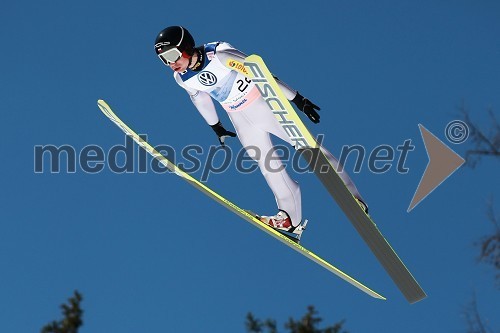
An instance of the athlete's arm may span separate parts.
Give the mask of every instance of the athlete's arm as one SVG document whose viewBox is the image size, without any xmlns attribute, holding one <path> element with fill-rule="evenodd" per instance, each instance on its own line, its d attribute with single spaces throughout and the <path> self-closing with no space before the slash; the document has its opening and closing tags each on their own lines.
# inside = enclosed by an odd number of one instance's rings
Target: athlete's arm
<svg viewBox="0 0 500 333">
<path fill-rule="evenodd" d="M 228 131 L 225 129 L 219 120 L 213 101 L 211 97 L 208 93 L 189 88 L 182 81 L 178 76 L 174 74 L 177 83 L 187 91 L 189 95 L 191 100 L 199 112 L 214 131 L 218 137 L 220 144 L 223 145 L 226 137 L 235 137 L 236 135 L 234 132 Z"/>
<path fill-rule="evenodd" d="M 219 119 L 214 105 L 212 99 L 208 93 L 200 91 L 195 91 L 197 92 L 193 94 L 189 93 L 191 100 L 199 112 L 205 120 L 207 124 L 211 126 L 219 122 Z"/>
<path fill-rule="evenodd" d="M 212 99 L 208 93 L 200 91 L 187 87 L 177 73 L 175 73 L 174 77 L 177 83 L 183 88 L 184 88 L 189 95 L 191 100 L 199 112 L 205 120 L 210 126 L 217 124 L 219 121 L 219 119 L 214 105 Z"/>
</svg>

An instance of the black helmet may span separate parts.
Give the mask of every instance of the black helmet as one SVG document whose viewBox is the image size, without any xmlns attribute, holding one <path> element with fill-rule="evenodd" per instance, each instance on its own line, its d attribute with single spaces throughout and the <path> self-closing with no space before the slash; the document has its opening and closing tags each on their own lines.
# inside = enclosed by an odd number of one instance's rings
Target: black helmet
<svg viewBox="0 0 500 333">
<path fill-rule="evenodd" d="M 182 56 L 188 58 L 194 54 L 195 43 L 194 39 L 187 29 L 180 26 L 170 26 L 161 31 L 156 38 L 154 47 L 157 54 L 164 63 L 168 65 L 169 63 L 174 62 Z"/>
</svg>

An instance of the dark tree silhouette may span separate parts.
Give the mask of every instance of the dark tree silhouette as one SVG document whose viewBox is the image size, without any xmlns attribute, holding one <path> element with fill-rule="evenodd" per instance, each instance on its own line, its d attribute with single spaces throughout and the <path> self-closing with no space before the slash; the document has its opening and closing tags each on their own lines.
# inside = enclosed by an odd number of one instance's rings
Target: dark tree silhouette
<svg viewBox="0 0 500 333">
<path fill-rule="evenodd" d="M 493 224 L 494 230 L 490 235 L 484 236 L 475 244 L 481 248 L 480 254 L 478 257 L 478 261 L 488 264 L 493 266 L 496 272 L 495 278 L 497 283 L 497 287 L 500 287 L 500 227 L 498 223 L 498 219 L 494 211 L 492 198 L 488 203 L 487 214 L 488 220 Z"/>
<path fill-rule="evenodd" d="M 475 293 L 472 300 L 464 309 L 463 314 L 465 319 L 467 323 L 467 329 L 466 333 L 495 333 L 488 325 L 488 324 L 480 315 L 477 304 Z"/>
<path fill-rule="evenodd" d="M 83 311 L 80 307 L 80 303 L 82 300 L 82 295 L 78 291 L 74 291 L 74 295 L 68 301 L 69 304 L 62 304 L 61 307 L 63 314 L 64 318 L 59 321 L 54 321 L 42 328 L 41 333 L 78 333 L 78 329 L 83 325 L 82 317 Z"/>
<path fill-rule="evenodd" d="M 294 320 L 293 318 L 289 318 L 288 322 L 284 326 L 289 333 L 347 333 L 347 331 L 343 330 L 344 320 L 343 320 L 331 326 L 322 329 L 318 327 L 323 319 L 317 315 L 318 313 L 312 305 L 307 308 L 307 312 L 300 320 Z M 246 328 L 248 333 L 278 333 L 276 321 L 272 319 L 267 319 L 262 321 L 254 317 L 253 314 L 249 313 L 246 319 Z"/>
<path fill-rule="evenodd" d="M 467 165 L 474 169 L 481 158 L 486 157 L 500 158 L 500 126 L 491 108 L 487 111 L 491 120 L 489 129 L 485 131 L 472 121 L 468 111 L 464 104 L 459 108 L 468 127 L 470 132 L 470 138 L 474 147 L 466 151 L 466 157 Z M 498 286 L 500 279 L 500 229 L 497 218 L 495 214 L 493 201 L 491 198 L 487 204 L 487 218 L 493 225 L 494 229 L 491 234 L 484 236 L 474 244 L 481 249 L 478 258 L 478 262 L 486 263 L 493 266 L 496 272 L 495 278 Z M 472 300 L 465 308 L 463 314 L 467 323 L 467 333 L 492 333 L 493 331 L 487 325 L 479 313 L 475 294 Z"/>
<path fill-rule="evenodd" d="M 469 112 L 463 102 L 459 109 L 465 121 L 469 128 L 471 140 L 474 148 L 467 150 L 466 155 L 467 164 L 474 168 L 482 157 L 487 157 L 500 158 L 500 126 L 491 107 L 488 111 L 491 121 L 489 130 L 484 130 L 471 120 Z M 494 211 L 493 201 L 491 198 L 487 206 L 487 218 L 492 224 L 494 228 L 493 232 L 489 235 L 482 237 L 476 244 L 481 250 L 478 259 L 479 262 L 485 263 L 493 266 L 496 271 L 496 280 L 500 282 L 500 229 L 497 218 Z"/>
<path fill-rule="evenodd" d="M 467 164 L 473 168 L 475 167 L 481 158 L 487 156 L 499 158 L 500 156 L 500 126 L 494 114 L 493 109 L 489 108 L 488 113 L 491 120 L 490 128 L 488 130 L 484 130 L 472 121 L 468 110 L 463 103 L 459 110 L 463 116 L 464 120 L 469 128 L 469 137 L 473 144 L 474 148 L 467 150 L 466 155 Z"/>
</svg>

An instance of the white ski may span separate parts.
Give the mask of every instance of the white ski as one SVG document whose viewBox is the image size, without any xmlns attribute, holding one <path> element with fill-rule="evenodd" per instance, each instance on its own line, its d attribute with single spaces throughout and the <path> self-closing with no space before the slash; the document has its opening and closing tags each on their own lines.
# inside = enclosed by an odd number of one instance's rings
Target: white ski
<svg viewBox="0 0 500 333">
<path fill-rule="evenodd" d="M 317 142 L 306 127 L 277 84 L 275 79 L 259 55 L 251 55 L 244 59 L 229 59 L 225 65 L 229 68 L 243 73 L 255 83 L 275 116 L 298 150 L 307 161 L 315 173 L 353 225 L 397 286 L 410 303 L 414 303 L 425 298 L 426 294 L 384 237 L 371 218 L 359 205 L 327 158 L 321 151 Z"/>
<path fill-rule="evenodd" d="M 129 127 L 113 112 L 108 104 L 102 100 L 98 100 L 98 106 L 103 113 L 121 129 L 124 133 L 132 138 L 135 142 L 149 153 L 167 168 L 185 180 L 199 190 L 226 208 L 244 219 L 268 234 L 272 236 L 291 248 L 295 250 L 314 262 L 322 266 L 342 279 L 369 295 L 375 298 L 385 300 L 386 298 L 362 284 L 304 247 L 300 245 L 274 229 L 261 222 L 251 213 L 239 207 L 185 172 L 152 147 L 149 143 L 145 141 L 135 132 Z"/>
</svg>

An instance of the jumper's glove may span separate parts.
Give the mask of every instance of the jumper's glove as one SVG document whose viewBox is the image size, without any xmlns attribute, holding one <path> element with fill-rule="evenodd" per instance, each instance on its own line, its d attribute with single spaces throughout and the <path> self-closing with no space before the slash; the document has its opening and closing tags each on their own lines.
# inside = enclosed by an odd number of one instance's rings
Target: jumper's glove
<svg viewBox="0 0 500 333">
<path fill-rule="evenodd" d="M 210 125 L 218 137 L 220 143 L 223 147 L 225 145 L 224 142 L 226 137 L 236 137 L 236 135 L 234 132 L 228 131 L 223 127 L 220 121 L 214 125 Z"/>
<path fill-rule="evenodd" d="M 297 93 L 292 102 L 297 106 L 299 110 L 305 113 L 310 120 L 314 123 L 319 123 L 320 116 L 319 115 L 316 110 L 320 111 L 320 108 L 306 98 L 305 98 L 297 92 Z"/>
</svg>

